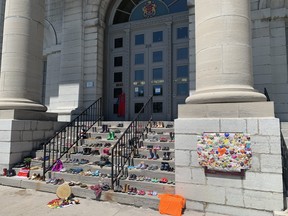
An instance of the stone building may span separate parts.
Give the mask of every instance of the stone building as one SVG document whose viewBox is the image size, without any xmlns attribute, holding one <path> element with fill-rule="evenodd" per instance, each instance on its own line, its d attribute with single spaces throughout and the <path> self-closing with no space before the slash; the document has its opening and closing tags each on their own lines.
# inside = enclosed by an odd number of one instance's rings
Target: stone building
<svg viewBox="0 0 288 216">
<path fill-rule="evenodd" d="M 175 120 L 176 132 L 176 191 L 187 198 L 187 207 L 195 210 L 230 215 L 229 212 L 239 212 L 232 215 L 271 215 L 271 211 L 283 209 L 282 171 L 280 141 L 280 122 L 288 121 L 287 40 L 287 17 L 288 0 L 234 0 L 231 5 L 227 0 L 177 0 L 45 0 L 45 20 L 41 22 L 42 0 L 31 0 L 30 6 L 24 2 L 22 8 L 13 5 L 20 0 L 2 0 L 0 6 L 1 45 L 2 51 L 0 85 L 0 136 L 0 167 L 15 163 L 44 136 L 49 136 L 59 125 L 61 121 L 69 121 L 73 116 L 87 107 L 99 97 L 104 98 L 104 119 L 116 121 L 131 120 L 148 98 L 153 96 L 153 115 L 156 120 Z M 246 179 L 229 179 L 221 177 L 207 177 L 196 160 L 196 147 L 191 147 L 191 142 L 197 142 L 196 135 L 206 131 L 231 132 L 241 131 L 251 134 L 256 144 L 254 148 L 255 157 L 251 172 L 246 172 Z M 33 54 L 25 62 L 34 62 L 32 69 L 28 67 L 22 75 L 18 72 L 17 64 L 18 52 Z M 216 17 L 219 12 L 219 8 L 223 9 L 220 17 L 230 16 L 236 19 L 226 19 L 223 26 L 216 20 L 214 25 L 201 26 L 201 21 Z M 126 110 L 125 117 L 117 116 L 119 93 L 124 93 L 126 98 Z M 20 29 L 25 25 L 13 25 L 16 18 L 23 17 L 26 28 L 21 29 L 31 33 L 36 40 L 27 39 Z M 264 93 L 264 88 L 268 89 L 269 97 L 275 103 L 265 101 L 265 96 L 254 90 Z M 217 42 L 224 47 L 222 51 L 214 53 L 212 47 Z M 28 43 L 10 43 L 15 35 Z M 56 116 L 50 113 L 58 113 L 58 122 L 41 120 L 55 120 Z M 221 27 L 234 30 L 221 33 Z M 39 53 L 43 41 L 43 56 Z M 40 34 L 43 26 L 44 34 Z M 237 20 L 243 16 L 244 20 Z"/>
<path fill-rule="evenodd" d="M 168 0 L 158 6 L 156 13 L 139 18 L 144 4 L 137 1 L 64 1 L 50 0 L 45 2 L 45 26 L 43 57 L 44 69 L 42 100 L 49 112 L 55 112 L 59 114 L 59 120 L 70 120 L 71 112 L 83 109 L 101 96 L 105 96 L 105 116 L 107 120 L 111 119 L 116 120 L 117 97 L 120 91 L 125 93 L 127 102 L 126 119 L 131 119 L 137 107 L 146 101 L 149 96 L 155 95 L 155 115 L 164 120 L 174 120 L 177 116 L 177 104 L 183 104 L 187 96 L 195 90 L 195 38 L 194 5 L 193 1 L 180 0 L 176 1 Z M 286 10 L 287 4 L 285 0 L 268 1 L 251 1 L 254 87 L 262 93 L 266 87 L 271 98 L 275 103 L 275 115 L 283 121 L 287 121 L 286 80 L 287 63 L 286 52 Z M 1 30 L 3 27 L 4 5 L 6 1 L 1 1 Z"/>
</svg>

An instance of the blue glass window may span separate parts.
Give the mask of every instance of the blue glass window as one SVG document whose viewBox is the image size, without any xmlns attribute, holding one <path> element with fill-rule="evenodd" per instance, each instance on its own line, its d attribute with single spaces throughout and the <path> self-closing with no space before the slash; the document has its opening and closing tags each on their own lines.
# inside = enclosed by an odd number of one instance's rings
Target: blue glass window
<svg viewBox="0 0 288 216">
<path fill-rule="evenodd" d="M 135 70 L 134 74 L 135 72 L 135 81 L 143 81 L 144 79 L 144 70 Z"/>
<path fill-rule="evenodd" d="M 157 52 L 153 52 L 153 62 L 162 62 L 163 58 L 163 52 L 161 51 L 155 51 Z"/>
<path fill-rule="evenodd" d="M 183 39 L 188 38 L 188 27 L 179 27 L 181 28 L 177 28 L 177 39 Z"/>
<path fill-rule="evenodd" d="M 178 84 L 177 85 L 177 96 L 188 96 L 189 90 L 189 88 L 188 83 L 180 83 Z"/>
<path fill-rule="evenodd" d="M 154 68 L 153 71 L 153 80 L 159 80 L 163 79 L 163 68 Z"/>
<path fill-rule="evenodd" d="M 134 96 L 137 97 L 143 97 L 144 95 L 144 86 L 138 86 L 134 88 Z"/>
<path fill-rule="evenodd" d="M 163 40 L 163 31 L 156 31 L 158 32 L 153 32 L 153 43 L 162 42 Z"/>
<path fill-rule="evenodd" d="M 162 96 L 163 94 L 163 89 L 162 85 L 154 85 L 153 88 L 153 96 Z"/>
<path fill-rule="evenodd" d="M 177 66 L 177 78 L 187 78 L 189 73 L 188 70 L 189 72 L 188 67 L 188 65 L 183 65 L 185 66 Z"/>
<path fill-rule="evenodd" d="M 144 53 L 139 53 L 141 54 L 135 54 L 135 63 L 136 65 L 140 64 L 144 64 Z"/>
<path fill-rule="evenodd" d="M 135 35 L 135 45 L 143 45 L 144 43 L 144 34 L 138 34 L 140 35 Z"/>
<path fill-rule="evenodd" d="M 188 48 L 181 48 L 177 49 L 177 60 L 183 60 L 188 59 Z"/>
</svg>

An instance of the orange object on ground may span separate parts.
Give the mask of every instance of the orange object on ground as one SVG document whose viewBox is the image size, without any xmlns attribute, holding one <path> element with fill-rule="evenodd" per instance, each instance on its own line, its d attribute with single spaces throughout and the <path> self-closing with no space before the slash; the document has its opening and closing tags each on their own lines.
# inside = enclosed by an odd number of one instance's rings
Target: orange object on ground
<svg viewBox="0 0 288 216">
<path fill-rule="evenodd" d="M 162 214 L 166 214 L 174 216 L 180 216 L 182 215 L 182 211 L 185 206 L 186 199 L 183 197 L 179 195 L 169 194 L 159 194 L 158 197 L 160 198 L 159 209 L 159 213 Z"/>
</svg>

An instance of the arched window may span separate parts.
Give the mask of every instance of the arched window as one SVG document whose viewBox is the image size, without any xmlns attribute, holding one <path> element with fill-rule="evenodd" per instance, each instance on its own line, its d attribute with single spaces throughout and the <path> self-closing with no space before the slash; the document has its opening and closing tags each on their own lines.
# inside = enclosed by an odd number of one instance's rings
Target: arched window
<svg viewBox="0 0 288 216">
<path fill-rule="evenodd" d="M 153 17 L 165 15 L 171 13 L 175 13 L 185 11 L 189 10 L 188 9 L 187 4 L 187 0 L 123 0 L 120 4 L 116 10 L 113 21 L 113 24 L 125 23 L 126 22 L 145 19 Z"/>
</svg>

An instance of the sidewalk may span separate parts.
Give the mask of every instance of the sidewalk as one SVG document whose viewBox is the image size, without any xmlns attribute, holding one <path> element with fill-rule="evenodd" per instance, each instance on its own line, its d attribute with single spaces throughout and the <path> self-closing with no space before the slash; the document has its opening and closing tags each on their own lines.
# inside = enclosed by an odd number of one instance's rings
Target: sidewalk
<svg viewBox="0 0 288 216">
<path fill-rule="evenodd" d="M 122 205 L 116 203 L 102 202 L 80 198 L 80 204 L 58 209 L 51 209 L 46 204 L 52 200 L 57 198 L 56 194 L 41 192 L 35 190 L 27 189 L 16 188 L 3 186 L 0 185 L 0 215 L 11 216 L 69 216 L 94 216 L 92 215 L 101 216 L 160 216 L 159 212 L 151 209 L 138 208 L 130 206 Z M 185 215 L 189 215 L 188 211 Z"/>
</svg>

